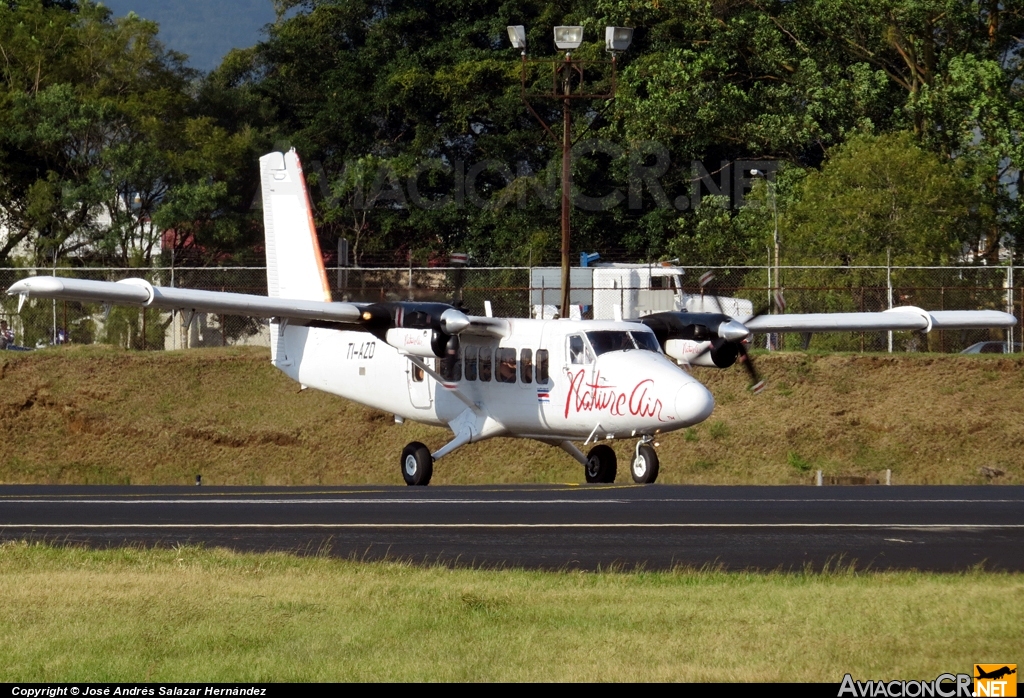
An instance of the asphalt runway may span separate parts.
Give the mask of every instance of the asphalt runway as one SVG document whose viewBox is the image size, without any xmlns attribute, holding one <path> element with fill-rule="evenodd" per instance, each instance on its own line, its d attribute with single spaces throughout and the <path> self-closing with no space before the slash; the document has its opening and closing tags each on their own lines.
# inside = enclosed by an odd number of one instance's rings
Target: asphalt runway
<svg viewBox="0 0 1024 698">
<path fill-rule="evenodd" d="M 244 551 L 284 551 L 302 554 L 323 554 L 369 560 L 386 559 L 492 568 L 513 567 L 556 569 L 719 567 L 729 569 L 805 569 L 853 565 L 857 569 L 963 570 L 980 565 L 991 570 L 1024 570 L 1024 486 L 932 487 L 893 486 L 771 487 L 509 485 L 468 487 L 146 487 L 0 486 L 0 540 L 39 540 L 95 546 L 200 544 Z"/>
</svg>

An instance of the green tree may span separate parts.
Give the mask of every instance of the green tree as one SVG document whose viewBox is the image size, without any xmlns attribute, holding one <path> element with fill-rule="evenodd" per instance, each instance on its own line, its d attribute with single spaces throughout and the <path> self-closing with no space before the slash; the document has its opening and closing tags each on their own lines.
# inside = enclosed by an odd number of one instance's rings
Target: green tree
<svg viewBox="0 0 1024 698">
<path fill-rule="evenodd" d="M 184 67 L 183 56 L 166 50 L 157 39 L 157 26 L 131 13 L 115 20 L 108 9 L 88 0 L 73 4 L 26 0 L 0 8 L 0 187 L 3 222 L 9 234 L 0 246 L 1 264 L 19 244 L 28 243 L 33 251 L 31 262 L 48 265 L 71 254 L 79 261 L 125 266 L 150 265 L 164 227 L 188 227 L 204 217 L 215 218 L 232 204 L 229 181 L 238 179 L 240 162 L 252 158 L 249 133 L 227 133 L 197 111 L 192 85 L 197 75 Z"/>
<path fill-rule="evenodd" d="M 944 264 L 958 261 L 980 214 L 978 196 L 964 177 L 961 168 L 918 146 L 910 133 L 896 133 L 879 136 L 855 136 L 837 148 L 820 171 L 813 171 L 803 180 L 781 219 L 785 262 L 792 264 L 885 265 L 888 258 L 893 265 Z"/>
</svg>

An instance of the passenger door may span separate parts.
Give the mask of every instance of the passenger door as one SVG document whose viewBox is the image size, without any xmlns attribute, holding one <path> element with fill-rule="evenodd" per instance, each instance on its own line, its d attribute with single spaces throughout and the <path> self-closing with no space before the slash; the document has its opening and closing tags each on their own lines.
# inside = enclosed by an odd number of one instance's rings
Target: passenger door
<svg viewBox="0 0 1024 698">
<path fill-rule="evenodd" d="M 407 370 L 407 380 L 411 403 L 416 409 L 429 409 L 432 405 L 432 385 L 434 382 L 420 367 L 407 360 L 406 362 Z"/>
</svg>

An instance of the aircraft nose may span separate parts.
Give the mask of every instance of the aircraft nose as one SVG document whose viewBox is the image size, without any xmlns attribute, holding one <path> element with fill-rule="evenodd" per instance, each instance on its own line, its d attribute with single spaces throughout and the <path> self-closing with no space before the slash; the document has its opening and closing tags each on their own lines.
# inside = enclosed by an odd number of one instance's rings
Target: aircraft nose
<svg viewBox="0 0 1024 698">
<path fill-rule="evenodd" d="M 713 396 L 703 385 L 696 381 L 691 381 L 682 386 L 677 393 L 675 403 L 676 419 L 688 425 L 700 423 L 711 415 L 715 404 Z"/>
</svg>

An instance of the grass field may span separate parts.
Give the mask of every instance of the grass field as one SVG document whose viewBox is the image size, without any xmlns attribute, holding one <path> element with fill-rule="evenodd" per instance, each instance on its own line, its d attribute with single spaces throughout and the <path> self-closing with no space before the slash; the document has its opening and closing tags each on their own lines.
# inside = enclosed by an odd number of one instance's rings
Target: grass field
<svg viewBox="0 0 1024 698">
<path fill-rule="evenodd" d="M 269 365 L 267 350 L 247 348 L 142 353 L 99 347 L 72 347 L 22 354 L 4 352 L 0 359 L 0 428 L 4 445 L 0 460 L 0 483 L 188 484 L 200 473 L 208 484 L 304 484 L 401 483 L 397 459 L 405 443 L 418 439 L 435 449 L 448 439 L 448 431 L 414 424 L 394 425 L 392 417 L 316 391 L 304 391 Z M 743 370 L 698 369 L 696 375 L 709 386 L 717 401 L 715 413 L 703 425 L 661 438 L 661 483 L 808 483 L 817 468 L 829 475 L 878 475 L 891 468 L 895 483 L 989 483 L 978 471 L 982 466 L 1006 472 L 991 482 L 1024 483 L 1024 361 L 1021 357 L 936 355 L 823 355 L 784 353 L 756 357 L 770 387 L 757 397 L 746 391 Z M 580 482 L 582 469 L 559 450 L 535 442 L 498 439 L 460 449 L 436 464 L 434 483 Z M 632 443 L 615 442 L 621 463 L 628 458 Z"/>
<path fill-rule="evenodd" d="M 1024 643 L 1024 578 L 1015 574 L 969 573 L 954 575 L 903 573 L 747 574 L 698 571 L 603 573 L 464 570 L 276 555 L 247 555 L 200 549 L 91 551 L 20 543 L 0 544 L 0 681 L 441 681 L 562 680 L 585 681 L 839 681 L 847 671 L 859 679 L 933 679 L 941 672 L 969 672 L 974 661 L 1017 662 Z"/>
</svg>

